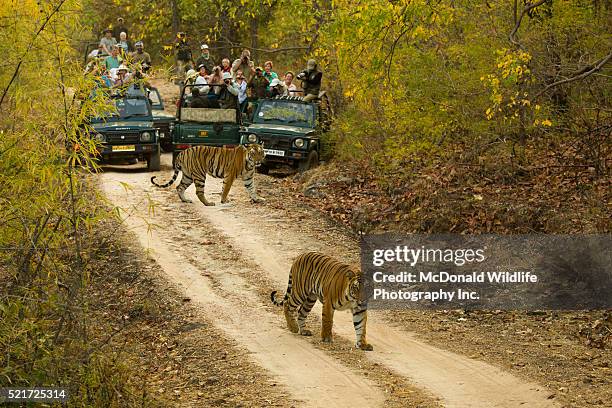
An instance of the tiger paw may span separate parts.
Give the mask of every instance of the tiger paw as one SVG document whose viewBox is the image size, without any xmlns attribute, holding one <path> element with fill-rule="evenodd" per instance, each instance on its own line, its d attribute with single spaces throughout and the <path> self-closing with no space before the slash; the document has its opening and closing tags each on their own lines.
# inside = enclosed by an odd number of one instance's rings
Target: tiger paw
<svg viewBox="0 0 612 408">
<path fill-rule="evenodd" d="M 302 329 L 300 332 L 300 335 L 305 336 L 312 336 L 312 332 L 311 331 L 306 329 Z"/>
<path fill-rule="evenodd" d="M 373 347 L 371 344 L 365 343 L 357 343 L 355 347 L 362 350 L 367 351 L 373 351 Z"/>
</svg>

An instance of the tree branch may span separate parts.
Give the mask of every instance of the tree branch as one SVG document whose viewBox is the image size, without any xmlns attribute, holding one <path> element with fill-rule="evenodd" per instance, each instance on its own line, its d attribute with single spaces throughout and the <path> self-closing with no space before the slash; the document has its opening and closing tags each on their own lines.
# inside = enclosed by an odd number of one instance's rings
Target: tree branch
<svg viewBox="0 0 612 408">
<path fill-rule="evenodd" d="M 535 8 L 550 0 L 540 0 L 536 2 L 528 5 L 529 6 L 524 7 L 521 13 L 517 19 L 516 8 L 516 0 L 514 6 L 514 16 L 515 24 L 513 29 L 509 35 L 509 39 L 511 43 L 522 49 L 522 45 L 516 40 L 515 36 L 517 32 L 520 27 L 524 15 L 534 8 Z"/>
<path fill-rule="evenodd" d="M 273 49 L 255 48 L 245 45 L 241 43 L 236 43 L 227 39 L 225 40 L 217 40 L 216 43 L 224 43 L 229 44 L 230 48 L 247 48 L 251 50 L 259 51 L 265 53 L 275 53 L 287 51 L 306 50 L 310 47 L 306 46 L 298 46 L 278 48 Z M 226 47 L 222 47 L 210 47 L 211 50 L 223 49 Z"/>
<path fill-rule="evenodd" d="M 612 51 L 609 54 L 592 64 L 591 64 L 576 72 L 570 77 L 550 84 L 548 85 L 534 96 L 532 102 L 551 89 L 560 85 L 572 82 L 583 79 L 591 75 L 600 70 L 606 64 L 612 59 Z"/>
</svg>

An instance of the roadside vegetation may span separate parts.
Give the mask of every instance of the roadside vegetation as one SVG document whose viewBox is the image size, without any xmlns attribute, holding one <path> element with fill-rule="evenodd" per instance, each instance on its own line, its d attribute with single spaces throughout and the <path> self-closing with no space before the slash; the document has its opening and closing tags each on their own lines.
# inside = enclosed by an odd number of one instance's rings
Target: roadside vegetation
<svg viewBox="0 0 612 408">
<path fill-rule="evenodd" d="M 99 101 L 91 100 L 77 106 L 71 96 L 93 86 L 83 80 L 74 44 L 82 29 L 79 25 L 80 4 L 76 1 L 26 2 L 14 10 L 14 3 L 2 0 L 0 10 L 0 47 L 4 56 L 0 75 L 0 387 L 58 386 L 66 388 L 70 395 L 70 406 L 134 406 L 156 402 L 141 386 L 144 377 L 129 364 L 128 345 L 109 347 L 110 343 L 122 329 L 94 316 L 92 310 L 99 306 L 91 299 L 92 281 L 100 264 L 96 253 L 99 244 L 97 224 L 109 214 L 87 180 L 94 145 L 79 126 L 84 115 L 103 107 Z"/>
</svg>

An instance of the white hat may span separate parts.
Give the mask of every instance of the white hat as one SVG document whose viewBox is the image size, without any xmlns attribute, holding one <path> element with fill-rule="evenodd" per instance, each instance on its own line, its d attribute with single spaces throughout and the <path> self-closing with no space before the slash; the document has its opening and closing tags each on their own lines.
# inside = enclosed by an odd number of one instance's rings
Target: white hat
<svg viewBox="0 0 612 408">
<path fill-rule="evenodd" d="M 129 69 L 123 64 L 122 64 L 118 67 L 117 72 L 119 71 L 123 71 L 121 70 L 128 72 L 129 72 Z"/>
<path fill-rule="evenodd" d="M 192 80 L 194 80 L 198 75 L 198 74 L 194 69 L 190 69 L 186 72 L 186 76 L 185 79 L 189 81 Z"/>
<path fill-rule="evenodd" d="M 274 78 L 270 83 L 270 87 L 273 87 L 279 85 L 281 83 L 279 79 L 278 78 Z"/>
<path fill-rule="evenodd" d="M 207 49 L 209 48 L 207 44 L 202 44 L 201 47 L 201 49 Z"/>
<path fill-rule="evenodd" d="M 232 74 L 228 72 L 224 72 L 222 76 L 223 81 L 224 80 L 229 79 L 233 79 Z"/>
</svg>

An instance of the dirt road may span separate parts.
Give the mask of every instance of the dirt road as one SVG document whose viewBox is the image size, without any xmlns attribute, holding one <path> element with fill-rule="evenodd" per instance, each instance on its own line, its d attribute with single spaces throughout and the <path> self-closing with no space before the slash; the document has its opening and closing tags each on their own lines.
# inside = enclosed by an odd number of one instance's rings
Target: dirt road
<svg viewBox="0 0 612 408">
<path fill-rule="evenodd" d="M 270 305 L 269 294 L 272 290 L 284 291 L 290 264 L 297 255 L 308 250 L 319 250 L 348 261 L 357 261 L 358 244 L 340 229 L 318 218 L 314 212 L 311 217 L 297 216 L 286 203 L 251 205 L 242 184 L 236 183 L 231 190 L 229 205 L 205 207 L 197 200 L 193 186 L 186 191 L 194 204 L 183 204 L 179 199 L 174 188 L 159 189 L 149 184 L 150 175 L 139 165 L 123 167 L 108 167 L 100 177 L 101 186 L 111 203 L 124 209 L 125 222 L 134 233 L 138 244 L 148 249 L 172 282 L 180 285 L 187 297 L 200 304 L 202 312 L 220 329 L 248 351 L 253 361 L 265 369 L 297 400 L 303 401 L 305 406 L 369 407 L 388 406 L 503 407 L 556 407 L 547 390 L 535 384 L 525 382 L 488 364 L 437 348 L 417 340 L 404 328 L 395 327 L 375 312 L 371 313 L 368 320 L 368 336 L 375 349 L 372 353 L 353 350 L 354 334 L 350 313 L 336 313 L 334 324 L 335 343 L 331 346 L 321 343 L 319 337 L 306 338 L 291 334 L 286 328 L 281 310 Z M 257 175 L 259 193 L 270 198 L 279 185 L 273 177 Z M 206 185 L 208 198 L 219 202 L 222 181 L 209 178 Z M 320 304 L 309 315 L 309 325 L 315 334 L 319 331 Z M 163 181 L 171 175 L 169 154 L 162 157 L 163 170 L 158 174 Z"/>
</svg>

